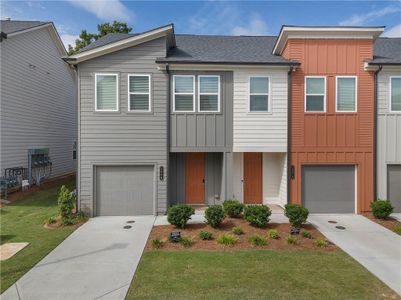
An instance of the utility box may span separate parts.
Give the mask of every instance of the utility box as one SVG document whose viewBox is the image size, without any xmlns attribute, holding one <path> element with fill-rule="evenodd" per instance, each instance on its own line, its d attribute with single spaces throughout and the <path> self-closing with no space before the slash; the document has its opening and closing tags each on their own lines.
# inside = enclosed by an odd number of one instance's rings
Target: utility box
<svg viewBox="0 0 401 300">
<path fill-rule="evenodd" d="M 38 149 L 28 149 L 28 179 L 30 184 L 40 185 L 41 181 L 46 178 L 50 177 L 52 172 L 52 162 L 49 155 L 49 148 L 42 148 Z"/>
</svg>

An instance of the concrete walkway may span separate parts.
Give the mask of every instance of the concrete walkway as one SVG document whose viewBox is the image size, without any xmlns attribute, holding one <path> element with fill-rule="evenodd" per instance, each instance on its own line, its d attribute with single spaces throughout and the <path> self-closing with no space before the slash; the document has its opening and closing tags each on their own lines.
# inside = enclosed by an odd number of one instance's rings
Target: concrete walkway
<svg viewBox="0 0 401 300">
<path fill-rule="evenodd" d="M 334 243 L 351 256 L 391 288 L 401 295 L 401 236 L 400 236 L 360 215 L 310 215 L 309 222 L 316 226 L 328 239 Z M 336 226 L 342 226 L 346 229 L 337 229 Z M 328 221 L 337 221 L 336 225 Z"/>
<path fill-rule="evenodd" d="M 1 300 L 10 300 L 63 299 L 103 299 L 111 299 L 115 300 L 124 299 L 134 274 L 155 219 L 155 216 L 134 216 L 132 217 L 99 217 L 91 219 L 85 224 L 79 228 L 11 287 L 0 296 Z M 123 229 L 127 225 L 132 225 L 131 229 Z M 132 219 L 135 223 L 127 224 Z"/>
<path fill-rule="evenodd" d="M 396 219 L 401 222 L 401 213 L 392 213 L 390 216 Z"/>
</svg>

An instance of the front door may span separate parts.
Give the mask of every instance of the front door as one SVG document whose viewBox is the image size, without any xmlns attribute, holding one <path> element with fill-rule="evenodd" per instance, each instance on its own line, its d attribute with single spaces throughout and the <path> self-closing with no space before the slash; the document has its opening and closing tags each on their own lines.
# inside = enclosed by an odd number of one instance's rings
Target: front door
<svg viewBox="0 0 401 300">
<path fill-rule="evenodd" d="M 188 204 L 205 204 L 205 157 L 204 153 L 187 153 L 185 156 L 185 202 Z"/>
<path fill-rule="evenodd" d="M 263 204 L 263 182 L 262 159 L 262 153 L 244 153 L 244 204 Z"/>
</svg>

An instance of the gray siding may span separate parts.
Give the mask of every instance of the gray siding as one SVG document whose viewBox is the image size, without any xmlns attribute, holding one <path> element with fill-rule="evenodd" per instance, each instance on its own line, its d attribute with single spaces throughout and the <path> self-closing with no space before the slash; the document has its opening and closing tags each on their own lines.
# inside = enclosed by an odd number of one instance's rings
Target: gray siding
<svg viewBox="0 0 401 300">
<path fill-rule="evenodd" d="M 233 100 L 233 77 L 232 72 L 175 72 L 171 75 L 185 74 L 192 75 L 202 75 L 207 74 L 216 75 L 220 75 L 221 89 L 221 112 L 217 113 L 207 113 L 201 112 L 187 113 L 173 112 L 173 107 L 170 108 L 171 114 L 170 120 L 171 124 L 170 140 L 172 152 L 215 152 L 232 151 L 232 144 L 233 126 L 232 122 Z M 196 80 L 195 89 L 195 97 L 196 103 L 195 107 L 197 108 L 198 96 L 198 85 Z"/>
<path fill-rule="evenodd" d="M 42 28 L 10 37 L 1 42 L 1 85 L 0 126 L 1 130 L 0 165 L 0 176 L 4 175 L 4 168 L 22 166 L 27 168 L 28 162 L 27 156 L 29 148 L 49 148 L 53 166 L 53 177 L 75 172 L 77 163 L 72 158 L 72 145 L 77 136 L 77 107 L 76 86 L 74 73 L 69 70 L 69 66 L 64 62 L 47 28 Z"/>
<path fill-rule="evenodd" d="M 80 156 L 79 197 L 81 209 L 93 213 L 94 193 L 94 165 L 109 165 L 152 164 L 156 166 L 156 207 L 158 213 L 165 213 L 167 205 L 167 175 L 163 181 L 159 179 L 159 167 L 164 166 L 164 173 L 168 175 L 167 164 L 167 103 L 168 75 L 164 72 L 158 70 L 155 62 L 155 58 L 165 56 L 166 41 L 164 37 L 149 42 L 90 60 L 79 65 L 80 83 Z M 95 112 L 95 73 L 119 73 L 119 112 Z M 152 113 L 138 113 L 128 112 L 128 104 L 127 77 L 130 73 L 151 75 L 151 81 Z"/>
</svg>

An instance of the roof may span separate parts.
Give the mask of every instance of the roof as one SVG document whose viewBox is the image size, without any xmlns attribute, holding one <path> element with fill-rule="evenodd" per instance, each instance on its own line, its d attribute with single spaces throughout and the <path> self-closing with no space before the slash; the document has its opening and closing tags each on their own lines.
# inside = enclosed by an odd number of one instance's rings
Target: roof
<svg viewBox="0 0 401 300">
<path fill-rule="evenodd" d="M 133 36 L 136 36 L 137 34 L 116 33 L 115 33 L 111 33 L 104 36 L 93 42 L 87 46 L 79 50 L 77 53 L 80 53 L 93 49 L 110 44 L 116 42 L 120 41 Z"/>
<path fill-rule="evenodd" d="M 401 38 L 378 38 L 375 43 L 374 48 L 374 59 L 368 63 L 371 64 L 384 65 L 401 65 Z"/>
<path fill-rule="evenodd" d="M 50 22 L 36 21 L 28 21 L 8 20 L 1 20 L 0 23 L 0 30 L 6 34 L 16 33 L 17 32 L 22 31 L 47 24 L 50 24 Z"/>
</svg>

